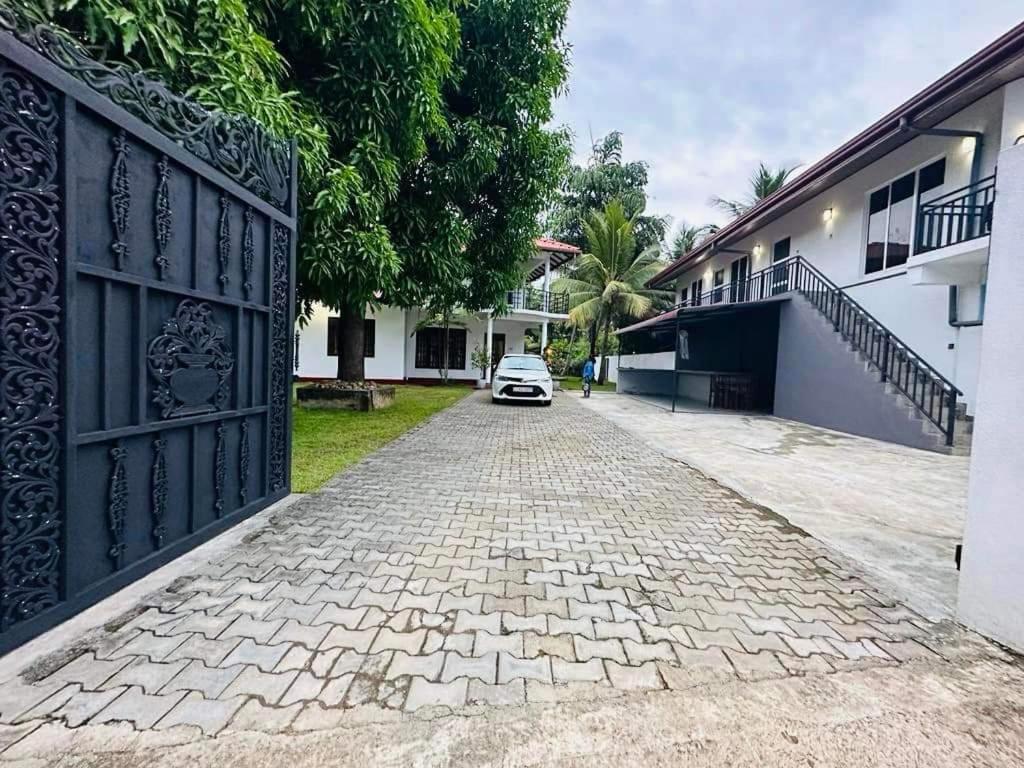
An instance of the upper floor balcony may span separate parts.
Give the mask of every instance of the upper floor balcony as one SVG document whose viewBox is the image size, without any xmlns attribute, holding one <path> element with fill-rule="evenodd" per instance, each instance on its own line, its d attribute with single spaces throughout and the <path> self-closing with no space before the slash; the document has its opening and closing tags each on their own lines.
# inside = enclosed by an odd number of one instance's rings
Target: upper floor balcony
<svg viewBox="0 0 1024 768">
<path fill-rule="evenodd" d="M 988 259 L 989 238 L 992 227 L 996 180 L 995 174 L 920 204 L 917 213 L 914 255 L 907 262 L 908 274 L 913 284 L 939 284 L 962 285 L 982 282 L 982 273 Z"/>
<path fill-rule="evenodd" d="M 568 293 L 547 291 L 530 286 L 525 286 L 509 292 L 506 299 L 509 311 L 524 311 L 541 313 L 553 315 L 567 315 L 569 310 L 569 300 Z"/>
</svg>

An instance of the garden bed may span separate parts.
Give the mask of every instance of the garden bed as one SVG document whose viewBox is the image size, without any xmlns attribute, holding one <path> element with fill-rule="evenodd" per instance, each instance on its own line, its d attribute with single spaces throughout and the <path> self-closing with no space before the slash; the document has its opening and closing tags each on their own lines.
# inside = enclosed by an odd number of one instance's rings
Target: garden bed
<svg viewBox="0 0 1024 768">
<path fill-rule="evenodd" d="M 394 404 L 396 389 L 394 385 L 378 385 L 368 382 L 351 383 L 347 382 L 332 381 L 314 383 L 297 389 L 296 396 L 301 407 L 309 408 L 366 411 L 374 411 L 390 407 Z"/>
</svg>

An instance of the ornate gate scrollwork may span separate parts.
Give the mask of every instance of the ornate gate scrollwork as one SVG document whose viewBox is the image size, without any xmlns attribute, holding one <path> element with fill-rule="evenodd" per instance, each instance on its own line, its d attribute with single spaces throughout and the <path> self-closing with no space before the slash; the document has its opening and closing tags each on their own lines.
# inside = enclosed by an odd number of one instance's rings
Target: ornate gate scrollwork
<svg viewBox="0 0 1024 768">
<path fill-rule="evenodd" d="M 149 371 L 156 383 L 152 398 L 164 419 L 212 412 L 223 410 L 228 400 L 229 377 L 234 367 L 234 357 L 226 343 L 224 328 L 215 323 L 211 305 L 186 299 L 179 304 L 174 316 L 165 322 L 161 333 L 150 342 L 147 356 Z"/>
</svg>

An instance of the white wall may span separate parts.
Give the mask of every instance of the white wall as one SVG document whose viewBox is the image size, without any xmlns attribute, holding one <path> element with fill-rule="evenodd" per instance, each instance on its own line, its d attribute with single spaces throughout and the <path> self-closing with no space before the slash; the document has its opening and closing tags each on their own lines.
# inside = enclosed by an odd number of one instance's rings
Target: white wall
<svg viewBox="0 0 1024 768">
<path fill-rule="evenodd" d="M 449 370 L 449 378 L 461 380 L 478 380 L 480 372 L 472 367 L 471 358 L 474 348 L 478 345 L 486 349 L 487 321 L 485 317 L 477 317 L 466 324 L 465 329 L 467 331 L 466 366 L 464 370 Z M 417 310 L 410 310 L 407 314 L 405 322 L 405 339 L 404 344 L 406 359 L 406 378 L 415 379 L 439 379 L 440 375 L 437 369 L 415 368 L 415 328 L 422 314 Z M 524 349 L 525 330 L 529 326 L 520 322 L 499 319 L 494 321 L 494 334 L 505 333 L 506 345 L 506 353 L 522 353 Z"/>
<path fill-rule="evenodd" d="M 407 310 L 391 307 L 382 307 L 374 312 L 368 307 L 366 316 L 375 320 L 375 356 L 365 359 L 365 375 L 368 380 L 402 380 L 408 378 L 439 379 L 440 375 L 436 369 L 415 369 L 415 327 L 421 315 L 418 310 Z M 337 373 L 337 357 L 327 355 L 328 317 L 333 314 L 318 304 L 309 323 L 300 332 L 298 377 L 307 378 L 334 378 Z M 474 347 L 478 344 L 486 346 L 486 318 L 476 318 L 467 325 L 466 370 L 449 372 L 453 379 L 476 380 L 480 372 L 472 369 L 470 360 Z M 494 333 L 505 333 L 507 353 L 523 353 L 526 328 L 531 326 L 522 322 L 498 319 L 494 324 Z"/>
<path fill-rule="evenodd" d="M 969 183 L 972 155 L 971 144 L 959 138 L 921 136 L 913 140 L 873 164 L 837 184 L 796 209 L 729 247 L 741 250 L 761 250 L 752 257 L 751 272 L 770 267 L 774 242 L 791 237 L 791 254 L 804 257 L 850 294 L 928 361 L 962 388 L 970 405 L 974 404 L 981 328 L 955 329 L 948 325 L 948 288 L 944 286 L 910 286 L 905 265 L 866 275 L 865 269 L 867 193 L 915 168 L 946 156 L 945 185 L 929 193 L 929 199 Z M 984 132 L 986 138 L 982 154 L 982 177 L 993 173 L 1003 135 L 1004 89 L 999 89 L 942 123 L 941 127 Z M 702 277 L 704 292 L 713 289 L 713 272 L 724 267 L 728 286 L 729 266 L 739 255 L 719 253 L 684 273 L 676 283 L 681 288 Z M 962 289 L 960 320 L 975 320 L 978 286 Z M 1006 110 L 1024 119 L 1024 94 L 1014 90 L 1006 99 Z M 831 207 L 833 219 L 825 223 L 822 213 Z"/>
<path fill-rule="evenodd" d="M 968 494 L 968 508 L 959 589 L 958 612 L 962 622 L 1019 651 L 1024 651 L 1024 514 L 1020 505 L 1024 490 L 1024 451 L 1020 442 L 1024 431 L 1022 384 L 1024 380 L 1024 357 L 1021 353 L 1020 329 L 1024 324 L 1024 264 L 1019 245 L 1024 239 L 1024 145 L 1007 147 L 1000 157 L 994 227 L 991 242 L 985 336 L 981 351 L 977 414 L 974 430 Z"/>
<path fill-rule="evenodd" d="M 365 374 L 367 379 L 400 380 L 404 377 L 404 347 L 402 339 L 405 323 L 403 309 L 389 307 L 382 307 L 375 311 L 367 306 L 366 317 L 375 320 L 375 355 L 371 358 L 365 358 Z M 300 335 L 298 376 L 305 378 L 334 378 L 337 374 L 337 356 L 327 356 L 328 318 L 333 314 L 326 308 L 318 304 L 310 321 L 304 328 L 298 328 Z"/>
</svg>

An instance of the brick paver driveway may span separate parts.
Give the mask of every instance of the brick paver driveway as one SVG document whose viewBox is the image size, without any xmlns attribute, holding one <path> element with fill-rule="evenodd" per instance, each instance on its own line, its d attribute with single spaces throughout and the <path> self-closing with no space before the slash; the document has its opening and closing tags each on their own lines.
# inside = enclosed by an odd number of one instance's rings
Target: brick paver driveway
<svg viewBox="0 0 1024 768">
<path fill-rule="evenodd" d="M 224 557 L 155 596 L 152 600 L 0 688 L 0 747 L 17 740 L 8 756 L 45 747 L 49 728 L 125 720 L 142 730 L 194 724 L 206 735 L 242 729 L 301 730 L 342 723 L 354 710 L 507 705 L 602 696 L 617 689 L 685 688 L 711 680 L 815 674 L 872 665 L 893 665 L 941 650 L 950 638 L 839 566 L 815 540 L 693 470 L 658 454 L 601 417 L 561 395 L 550 409 L 497 406 L 475 395 L 389 445 L 286 510 Z"/>
</svg>

